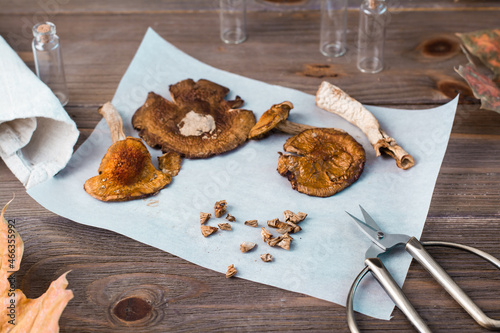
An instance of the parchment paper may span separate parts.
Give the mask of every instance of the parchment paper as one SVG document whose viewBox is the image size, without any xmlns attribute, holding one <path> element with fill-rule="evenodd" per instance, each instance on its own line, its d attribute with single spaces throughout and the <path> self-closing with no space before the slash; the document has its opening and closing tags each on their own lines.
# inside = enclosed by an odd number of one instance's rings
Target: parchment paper
<svg viewBox="0 0 500 333">
<path fill-rule="evenodd" d="M 343 128 L 362 143 L 367 153 L 365 170 L 359 180 L 349 188 L 329 198 L 310 197 L 292 190 L 288 180 L 276 173 L 278 154 L 288 135 L 275 135 L 260 141 L 251 141 L 229 153 L 204 160 L 184 160 L 179 174 L 168 187 L 152 198 L 120 203 L 103 203 L 89 196 L 82 188 L 85 180 L 97 174 L 99 164 L 111 142 L 107 125 L 102 120 L 87 141 L 76 152 L 67 167 L 54 178 L 29 190 L 31 196 L 49 210 L 77 222 L 114 231 L 181 257 L 199 265 L 224 273 L 231 263 L 238 269 L 238 277 L 306 294 L 343 305 L 351 283 L 363 267 L 364 253 L 371 243 L 357 228 L 345 211 L 361 217 L 358 205 L 362 205 L 387 232 L 421 236 L 435 182 L 446 149 L 458 99 L 435 109 L 412 111 L 368 107 L 378 118 L 383 128 L 414 156 L 417 165 L 406 171 L 399 169 L 392 158 L 376 158 L 373 149 L 359 130 L 340 118 L 316 107 L 313 96 L 294 90 L 259 82 L 210 67 L 183 53 L 149 29 L 137 53 L 120 83 L 113 102 L 123 117 L 127 135 L 137 136 L 137 132 L 131 128 L 131 116 L 143 104 L 150 90 L 169 98 L 168 86 L 186 78 L 211 80 L 232 89 L 229 98 L 239 95 L 245 100 L 244 109 L 253 110 L 257 118 L 273 104 L 288 100 L 295 105 L 289 120 L 325 127 Z M 296 235 L 290 250 L 270 247 L 261 240 L 260 229 L 243 225 L 244 220 L 257 219 L 260 226 L 265 226 L 267 220 L 282 216 L 282 212 L 288 209 L 310 214 L 301 224 L 303 230 Z M 371 278 L 359 288 L 355 302 L 357 310 L 374 317 L 389 319 L 394 304 Z M 227 199 L 229 212 L 236 217 L 232 231 L 220 231 L 206 239 L 200 233 L 199 212 L 213 213 L 214 202 Z M 410 263 L 410 256 L 402 253 L 384 261 L 398 282 L 402 285 Z M 239 246 L 244 240 L 259 244 L 252 252 L 240 253 Z M 261 262 L 259 255 L 270 252 L 276 259 L 270 263 Z M 212 218 L 207 224 L 214 226 L 226 220 Z M 153 156 L 159 156 L 159 151 L 151 150 Z"/>
</svg>

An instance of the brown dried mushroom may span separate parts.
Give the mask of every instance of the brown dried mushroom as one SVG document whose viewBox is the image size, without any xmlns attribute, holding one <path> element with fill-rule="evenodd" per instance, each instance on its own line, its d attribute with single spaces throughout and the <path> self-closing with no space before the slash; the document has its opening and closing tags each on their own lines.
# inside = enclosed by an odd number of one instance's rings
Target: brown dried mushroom
<svg viewBox="0 0 500 333">
<path fill-rule="evenodd" d="M 296 123 L 287 120 L 290 111 L 293 107 L 293 103 L 286 101 L 279 104 L 274 105 L 262 115 L 254 127 L 250 130 L 249 139 L 259 139 L 265 136 L 272 130 L 275 129 L 285 133 L 295 135 L 307 129 L 316 128 L 312 126 Z"/>
<path fill-rule="evenodd" d="M 112 104 L 108 102 L 99 109 L 99 113 L 104 117 L 110 128 L 113 143 L 108 150 L 102 160 L 98 170 L 100 174 L 87 180 L 84 185 L 85 191 L 95 198 L 102 201 L 127 201 L 147 197 L 157 193 L 171 182 L 172 178 L 171 176 L 157 170 L 153 165 L 151 161 L 151 156 L 146 147 L 140 139 L 125 136 L 123 129 L 122 121 L 119 114 Z"/>
<path fill-rule="evenodd" d="M 312 196 L 325 197 L 333 195 L 347 187 L 356 181 L 362 173 L 365 162 L 365 152 L 362 146 L 353 138 L 349 134 L 332 129 L 321 129 L 317 128 L 304 131 L 288 139 L 285 143 L 283 149 L 290 154 L 280 154 L 277 171 L 283 176 L 287 177 L 291 184 L 293 189 Z"/>
<path fill-rule="evenodd" d="M 252 111 L 240 109 L 244 101 L 237 96 L 235 100 L 228 101 L 224 99 L 229 92 L 229 89 L 207 80 L 202 79 L 196 82 L 191 79 L 187 79 L 170 86 L 170 92 L 173 102 L 169 101 L 161 96 L 150 91 L 144 104 L 135 113 L 132 119 L 133 127 L 139 131 L 139 135 L 150 147 L 161 148 L 163 152 L 174 151 L 183 155 L 188 158 L 204 158 L 229 151 L 237 147 L 246 141 L 250 130 L 255 124 L 255 117 Z"/>
<path fill-rule="evenodd" d="M 382 153 L 386 153 L 395 159 L 398 167 L 406 170 L 412 167 L 415 163 L 413 157 L 397 144 L 396 140 L 383 131 L 374 115 L 361 104 L 339 88 L 325 81 L 320 86 L 316 94 L 316 102 L 317 106 L 329 112 L 339 115 L 362 130 L 374 148 L 378 157 Z"/>
</svg>

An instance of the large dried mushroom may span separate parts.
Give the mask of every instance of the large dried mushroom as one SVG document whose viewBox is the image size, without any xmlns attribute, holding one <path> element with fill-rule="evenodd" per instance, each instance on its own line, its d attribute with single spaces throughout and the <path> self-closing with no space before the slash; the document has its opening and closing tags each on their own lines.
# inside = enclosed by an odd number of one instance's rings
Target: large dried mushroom
<svg viewBox="0 0 500 333">
<path fill-rule="evenodd" d="M 152 165 L 151 156 L 146 147 L 140 139 L 131 137 L 125 137 L 121 118 L 117 110 L 109 102 L 99 108 L 99 112 L 105 119 L 110 129 L 113 143 L 109 148 L 102 160 L 98 170 L 98 175 L 87 180 L 84 185 L 85 191 L 95 198 L 102 201 L 127 201 L 147 197 L 157 193 L 171 182 L 172 177 L 158 170 Z"/>
<path fill-rule="evenodd" d="M 330 196 L 344 189 L 356 181 L 362 173 L 365 162 L 365 152 L 362 146 L 353 138 L 349 134 L 332 129 L 321 129 L 317 128 L 304 131 L 299 134 L 288 139 L 282 148 L 289 154 L 280 154 L 277 171 L 283 176 L 287 177 L 291 184 L 293 189 L 312 196 L 325 197 Z"/>
<path fill-rule="evenodd" d="M 239 109 L 243 104 L 243 100 L 237 96 L 235 100 L 225 100 L 225 96 L 229 93 L 229 89 L 207 80 L 201 79 L 196 82 L 191 79 L 187 79 L 170 86 L 170 93 L 172 102 L 153 92 L 149 93 L 145 103 L 135 113 L 132 119 L 133 127 L 139 131 L 139 136 L 145 140 L 148 145 L 155 148 L 161 148 L 162 152 L 174 151 L 183 155 L 188 158 L 204 158 L 229 151 L 237 147 L 246 141 L 250 130 L 255 124 L 255 117 L 252 111 Z"/>
<path fill-rule="evenodd" d="M 361 104 L 339 88 L 325 81 L 320 86 L 316 94 L 316 102 L 317 106 L 329 112 L 339 115 L 362 130 L 374 148 L 378 157 L 382 153 L 386 153 L 395 159 L 398 167 L 404 169 L 410 169 L 415 163 L 413 157 L 405 151 L 402 147 L 398 145 L 395 139 L 391 137 L 384 131 L 381 128 L 378 121 L 373 114 L 369 111 Z"/>
</svg>

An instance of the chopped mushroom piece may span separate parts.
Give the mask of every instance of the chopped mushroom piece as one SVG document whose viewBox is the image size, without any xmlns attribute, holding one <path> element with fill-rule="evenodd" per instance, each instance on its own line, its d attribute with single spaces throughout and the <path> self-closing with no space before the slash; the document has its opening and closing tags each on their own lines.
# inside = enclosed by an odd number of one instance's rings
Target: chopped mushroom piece
<svg viewBox="0 0 500 333">
<path fill-rule="evenodd" d="M 240 251 L 244 253 L 245 253 L 253 249 L 256 245 L 256 243 L 250 242 L 244 242 L 240 244 Z"/>
<path fill-rule="evenodd" d="M 172 178 L 171 176 L 155 169 L 152 163 L 150 155 L 146 147 L 139 138 L 125 137 L 121 118 L 117 110 L 108 102 L 99 108 L 99 113 L 103 115 L 110 129 L 113 143 L 109 148 L 102 160 L 98 170 L 98 175 L 87 180 L 84 185 L 85 191 L 95 198 L 102 201 L 127 201 L 147 197 L 156 194 L 171 182 Z"/>
<path fill-rule="evenodd" d="M 295 233 L 300 231 L 301 229 L 299 226 L 291 222 L 287 222 L 287 223 L 280 221 L 279 218 L 275 218 L 277 219 L 269 220 L 267 222 L 268 226 L 274 228 L 278 229 L 277 232 L 282 234 L 287 233 Z"/>
<path fill-rule="evenodd" d="M 278 246 L 283 248 L 284 249 L 289 250 L 291 244 L 293 239 L 288 233 L 286 233 L 282 235 L 275 238 L 272 238 L 267 241 L 268 245 L 272 246 L 270 247 Z"/>
<path fill-rule="evenodd" d="M 235 222 L 236 220 L 237 219 L 233 216 L 229 214 L 227 214 L 226 219 L 231 222 Z"/>
<path fill-rule="evenodd" d="M 235 269 L 234 264 L 231 264 L 228 268 L 226 274 L 226 278 L 230 278 L 234 276 L 237 272 L 236 267 Z"/>
<path fill-rule="evenodd" d="M 230 89 L 207 80 L 201 79 L 196 82 L 191 79 L 187 79 L 170 86 L 170 93 L 172 102 L 153 92 L 149 93 L 145 103 L 135 113 L 132 119 L 133 127 L 139 131 L 139 136 L 145 140 L 148 145 L 154 148 L 161 148 L 163 152 L 174 151 L 188 158 L 205 158 L 232 150 L 246 141 L 250 130 L 254 126 L 256 121 L 253 112 L 248 110 L 236 109 L 243 105 L 243 101 L 238 95 L 234 101 L 224 100 Z"/>
<path fill-rule="evenodd" d="M 250 131 L 249 135 L 249 139 L 260 139 L 267 135 L 271 130 L 275 129 L 285 133 L 295 135 L 307 129 L 315 128 L 313 126 L 295 123 L 287 120 L 289 113 L 293 106 L 291 102 L 286 101 L 279 104 L 274 105 L 264 113 L 255 125 Z"/>
<path fill-rule="evenodd" d="M 159 168 L 162 172 L 167 174 L 173 177 L 175 176 L 179 173 L 181 166 L 182 159 L 181 155 L 175 152 L 168 152 L 163 154 L 163 155 L 158 157 L 159 167 Z"/>
<path fill-rule="evenodd" d="M 374 148 L 378 157 L 382 153 L 386 153 L 395 159 L 398 167 L 404 169 L 410 169 L 415 163 L 413 157 L 409 154 L 401 147 L 397 143 L 395 139 L 391 137 L 381 129 L 378 121 L 372 113 L 366 109 L 363 105 L 336 86 L 324 81 L 321 84 L 316 94 L 316 102 L 317 106 L 327 111 L 338 115 L 342 117 L 359 128 L 363 131 Z"/>
<path fill-rule="evenodd" d="M 207 237 L 212 234 L 218 231 L 218 229 L 219 228 L 210 226 L 202 225 L 201 226 L 201 232 L 204 237 Z"/>
<path fill-rule="evenodd" d="M 232 226 L 228 223 L 219 223 L 218 226 L 221 230 L 225 230 L 228 231 L 232 230 L 231 227 Z"/>
<path fill-rule="evenodd" d="M 283 213 L 285 221 L 286 222 L 291 222 L 297 224 L 302 221 L 306 218 L 308 214 L 300 212 L 296 213 L 293 212 L 289 210 L 285 210 Z"/>
<path fill-rule="evenodd" d="M 338 131 L 334 129 L 319 128 L 307 130 L 286 140 L 283 149 L 290 154 L 280 154 L 277 171 L 283 176 L 287 177 L 291 184 L 293 189 L 312 196 L 328 197 L 344 189 L 356 181 L 362 173 L 365 162 L 365 151 L 359 143 L 347 133 Z"/>
<path fill-rule="evenodd" d="M 271 262 L 273 260 L 273 256 L 271 254 L 267 253 L 266 254 L 262 254 L 260 257 L 262 261 L 267 262 Z"/>
<path fill-rule="evenodd" d="M 272 239 L 273 236 L 272 235 L 266 228 L 262 227 L 261 230 L 261 235 L 263 239 L 264 242 L 266 242 L 271 239 Z"/>
<path fill-rule="evenodd" d="M 252 227 L 257 227 L 258 225 L 258 221 L 256 220 L 248 220 L 244 222 L 244 224 Z"/>
<path fill-rule="evenodd" d="M 227 211 L 227 203 L 225 200 L 221 200 L 221 201 L 216 202 L 214 206 L 215 216 L 218 218 L 222 217 Z"/>
<path fill-rule="evenodd" d="M 200 215 L 200 224 L 204 224 L 211 218 L 211 214 L 209 213 L 205 213 L 201 212 Z"/>
</svg>

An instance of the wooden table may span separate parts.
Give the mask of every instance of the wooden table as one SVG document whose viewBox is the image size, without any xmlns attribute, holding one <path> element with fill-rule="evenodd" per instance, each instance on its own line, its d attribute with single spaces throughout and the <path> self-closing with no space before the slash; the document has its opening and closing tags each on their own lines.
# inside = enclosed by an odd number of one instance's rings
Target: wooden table
<svg viewBox="0 0 500 333">
<path fill-rule="evenodd" d="M 422 239 L 460 242 L 479 248 L 500 258 L 500 114 L 482 110 L 468 87 L 453 70 L 466 62 L 454 33 L 499 27 L 500 3 L 493 1 L 448 0 L 444 1 L 393 2 L 386 46 L 386 69 L 377 75 L 360 74 L 355 65 L 355 44 L 358 12 L 356 3 L 348 13 L 348 53 L 340 59 L 329 59 L 318 53 L 319 23 L 318 1 L 312 1 L 297 10 L 280 10 L 249 0 L 248 23 L 248 40 L 241 45 L 225 45 L 219 38 L 217 1 L 49 0 L 0 0 L 0 33 L 29 65 L 33 67 L 30 28 L 40 20 L 49 20 L 55 23 L 62 42 L 70 99 L 66 110 L 77 124 L 81 134 L 78 145 L 86 139 L 100 118 L 95 108 L 111 99 L 148 26 L 185 52 L 212 66 L 266 82 L 285 86 L 314 94 L 321 80 L 327 80 L 341 87 L 362 103 L 410 109 L 430 108 L 446 103 L 458 93 L 462 95 L 448 148 L 436 185 Z M 57 276 L 70 269 L 69 281 L 75 297 L 67 306 L 60 321 L 61 332 L 105 332 L 230 331 L 253 332 L 278 331 L 347 332 L 345 309 L 341 306 L 304 295 L 240 279 L 225 279 L 223 275 L 197 266 L 182 259 L 112 232 L 84 226 L 53 214 L 42 207 L 27 195 L 24 188 L 4 163 L 0 162 L 0 204 L 5 204 L 15 192 L 16 198 L 7 213 L 9 219 L 15 219 L 18 230 L 25 242 L 25 252 L 21 269 L 16 275 L 17 284 L 30 298 L 38 297 Z M 436 332 L 485 332 L 434 281 L 418 264 L 412 264 L 403 288 L 422 316 Z M 429 250 L 489 316 L 500 319 L 500 272 L 474 256 L 454 250 L 437 248 Z M 390 323 L 357 315 L 360 329 L 381 332 L 413 332 L 413 328 L 397 308 Z"/>
</svg>

